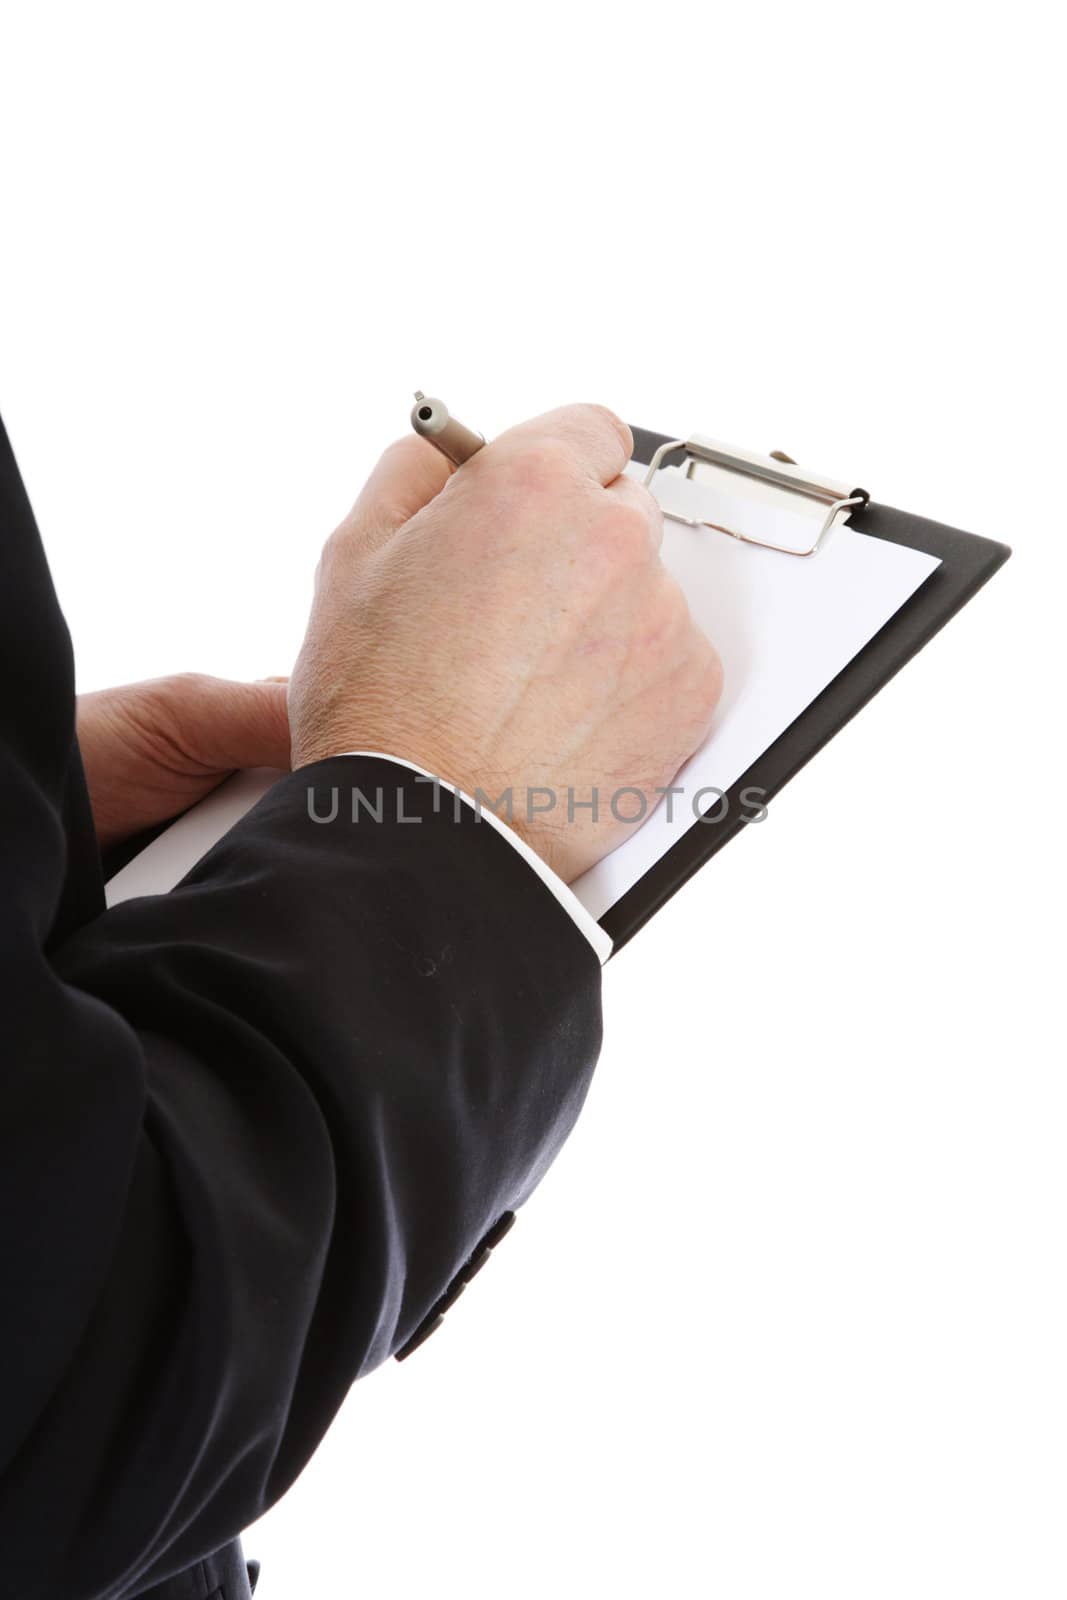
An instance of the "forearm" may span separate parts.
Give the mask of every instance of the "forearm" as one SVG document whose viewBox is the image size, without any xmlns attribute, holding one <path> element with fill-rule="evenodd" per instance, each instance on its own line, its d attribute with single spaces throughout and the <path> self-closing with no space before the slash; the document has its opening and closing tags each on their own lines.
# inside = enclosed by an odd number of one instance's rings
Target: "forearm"
<svg viewBox="0 0 1067 1600">
<path fill-rule="evenodd" d="M 127 1173 L 97 1224 L 116 1227 L 119 1243 L 96 1301 L 83 1291 L 92 1338 L 81 1340 L 29 1451 L 13 1465 L 8 1504 L 49 1506 L 70 1600 L 93 1566 L 111 1514 L 142 1574 L 178 1564 L 237 1531 L 281 1493 L 310 1453 L 352 1380 L 406 1342 L 497 1216 L 523 1202 L 569 1131 L 586 1090 L 599 1042 L 599 968 L 592 951 L 546 889 L 503 839 L 471 815 L 433 806 L 433 789 L 386 762 L 328 762 L 283 780 L 173 894 L 120 905 L 66 943 L 54 958 L 65 994 L 77 996 L 102 1048 L 110 1037 L 122 1069 L 99 1078 L 126 1144 L 99 1151 Z M 400 781 L 408 823 L 314 824 L 306 812 L 307 783 L 366 791 Z M 57 1505 L 52 1482 L 73 1448 L 78 1465 L 68 1504 Z M 109 1448 L 120 1417 L 124 1450 Z"/>
</svg>

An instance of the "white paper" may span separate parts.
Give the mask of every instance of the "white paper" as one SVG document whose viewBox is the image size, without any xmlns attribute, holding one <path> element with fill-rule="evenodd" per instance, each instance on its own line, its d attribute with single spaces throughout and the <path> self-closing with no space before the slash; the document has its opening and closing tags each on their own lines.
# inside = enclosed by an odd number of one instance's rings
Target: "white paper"
<svg viewBox="0 0 1067 1600">
<path fill-rule="evenodd" d="M 715 531 L 689 528 L 667 518 L 662 558 L 685 592 L 693 614 L 718 649 L 724 668 L 724 689 L 708 740 L 673 782 L 687 791 L 673 800 L 673 821 L 664 802 L 613 852 L 571 886 L 588 910 L 599 919 L 691 826 L 714 827 L 695 821 L 691 801 L 701 788 L 729 789 L 882 627 L 940 563 L 939 558 L 857 532 L 845 524 L 833 528 L 815 555 L 806 558 L 754 547 Z M 658 475 L 654 490 L 664 506 L 807 549 L 818 526 L 808 511 L 791 513 L 779 504 L 770 520 L 764 511 L 752 518 L 759 495 L 742 494 L 724 474 L 722 490 L 707 481 L 697 484 L 671 468 Z M 643 477 L 646 468 L 632 463 L 634 475 Z M 702 810 L 715 804 L 715 795 L 707 795 Z M 636 802 L 622 799 L 621 813 Z"/>
<path fill-rule="evenodd" d="M 283 773 L 273 769 L 257 768 L 236 773 L 178 819 L 110 879 L 106 886 L 106 903 L 111 906 L 136 896 L 169 892 L 201 858 L 256 802 Z"/>
</svg>

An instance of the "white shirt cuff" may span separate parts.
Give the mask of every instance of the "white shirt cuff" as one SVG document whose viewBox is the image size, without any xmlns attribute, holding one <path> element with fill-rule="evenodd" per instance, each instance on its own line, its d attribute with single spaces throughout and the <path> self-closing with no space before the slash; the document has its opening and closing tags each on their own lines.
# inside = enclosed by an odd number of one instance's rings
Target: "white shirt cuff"
<svg viewBox="0 0 1067 1600">
<path fill-rule="evenodd" d="M 613 941 L 567 885 L 530 846 L 527 842 L 489 808 L 479 805 L 461 789 L 440 779 L 418 764 L 384 751 L 359 750 L 337 753 L 343 755 L 374 757 L 390 761 L 426 778 L 455 795 L 473 809 L 505 838 L 540 878 L 571 918 L 590 944 L 603 966 L 612 953 Z"/>
</svg>

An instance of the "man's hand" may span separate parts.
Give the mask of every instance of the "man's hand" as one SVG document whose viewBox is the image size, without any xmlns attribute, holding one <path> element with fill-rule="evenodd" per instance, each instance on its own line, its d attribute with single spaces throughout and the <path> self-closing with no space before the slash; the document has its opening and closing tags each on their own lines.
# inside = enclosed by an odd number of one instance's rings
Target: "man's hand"
<svg viewBox="0 0 1067 1600">
<path fill-rule="evenodd" d="M 633 447 L 628 428 L 598 406 L 559 409 L 498 437 L 454 474 L 433 447 L 414 436 L 387 449 L 355 506 L 322 551 L 308 632 L 290 681 L 289 702 L 294 767 L 349 750 L 364 749 L 405 757 L 472 794 L 512 794 L 512 824 L 564 879 L 571 881 L 622 841 L 634 827 L 612 811 L 621 789 L 639 791 L 617 799 L 619 816 L 635 815 L 644 796 L 648 811 L 706 735 L 722 684 L 715 649 L 692 621 L 684 596 L 659 559 L 662 517 L 653 496 L 622 473 Z"/>
<path fill-rule="evenodd" d="M 98 837 L 104 849 L 139 831 L 176 816 L 204 796 L 235 769 L 257 766 L 289 767 L 289 739 L 285 679 L 244 684 L 196 674 L 184 674 L 78 696 L 77 729 Z"/>
</svg>

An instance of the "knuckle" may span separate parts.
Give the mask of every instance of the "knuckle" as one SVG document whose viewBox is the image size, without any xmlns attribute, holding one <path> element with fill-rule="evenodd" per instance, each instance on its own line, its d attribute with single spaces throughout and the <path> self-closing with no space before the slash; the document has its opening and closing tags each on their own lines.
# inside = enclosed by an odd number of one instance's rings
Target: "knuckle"
<svg viewBox="0 0 1067 1600">
<path fill-rule="evenodd" d="M 168 704 L 186 704 L 191 700 L 208 692 L 213 680 L 206 674 L 194 671 L 184 671 L 159 680 L 156 687 L 159 698 Z"/>
<path fill-rule="evenodd" d="M 345 536 L 345 528 L 343 523 L 327 537 L 321 549 L 314 576 L 316 589 L 326 582 L 339 557 Z"/>
<path fill-rule="evenodd" d="M 649 488 L 634 478 L 628 478 L 624 481 L 631 484 L 635 504 L 640 507 L 648 525 L 657 529 L 663 523 L 663 512 L 659 502 Z"/>
<path fill-rule="evenodd" d="M 662 579 L 655 594 L 654 604 L 657 628 L 660 633 L 675 638 L 688 632 L 693 626 L 687 600 L 680 586 L 664 569 Z"/>
<path fill-rule="evenodd" d="M 346 519 L 328 537 L 322 546 L 313 577 L 313 591 L 316 601 L 322 602 L 336 586 L 344 583 L 346 573 L 355 559 L 363 541 L 356 536 L 351 519 Z"/>
<path fill-rule="evenodd" d="M 381 460 L 398 460 L 405 461 L 415 455 L 421 453 L 421 446 L 417 435 L 411 434 L 396 437 L 386 445 L 381 455 Z"/>
<path fill-rule="evenodd" d="M 512 474 L 526 491 L 534 494 L 557 495 L 569 489 L 575 481 L 577 463 L 575 454 L 569 444 L 557 438 L 545 438 L 524 445 L 508 463 Z"/>
<path fill-rule="evenodd" d="M 150 734 L 161 737 L 200 715 L 215 692 L 218 681 L 207 674 L 193 671 L 186 671 L 169 675 L 134 686 L 128 704 L 130 715 Z"/>
<path fill-rule="evenodd" d="M 536 470 L 543 471 L 552 481 L 564 475 L 569 482 L 573 477 L 576 461 L 574 450 L 568 442 L 561 439 L 549 438 L 539 442 L 532 450 L 533 463 Z"/>
<path fill-rule="evenodd" d="M 613 506 L 603 519 L 603 534 L 610 542 L 617 555 L 648 557 L 650 551 L 649 524 L 643 507 L 630 503 Z"/>
<path fill-rule="evenodd" d="M 354 513 L 350 513 L 326 539 L 320 552 L 319 571 L 324 574 L 329 572 L 351 557 L 354 551 L 362 542 L 362 524 Z"/>
<path fill-rule="evenodd" d="M 593 559 L 616 568 L 646 565 L 655 558 L 656 545 L 646 506 L 639 498 L 600 496 L 594 501 L 589 523 L 589 542 Z"/>
<path fill-rule="evenodd" d="M 368 485 L 380 483 L 382 478 L 387 482 L 408 477 L 419 469 L 428 454 L 436 457 L 436 452 L 428 441 L 413 433 L 392 440 L 382 451 Z"/>
<path fill-rule="evenodd" d="M 610 431 L 616 436 L 628 457 L 632 454 L 634 441 L 630 428 L 618 415 L 605 405 L 594 402 L 583 402 L 573 407 L 574 412 L 592 428 L 598 431 Z"/>
</svg>

